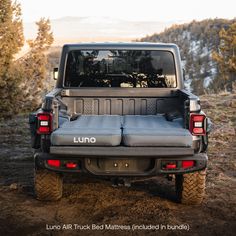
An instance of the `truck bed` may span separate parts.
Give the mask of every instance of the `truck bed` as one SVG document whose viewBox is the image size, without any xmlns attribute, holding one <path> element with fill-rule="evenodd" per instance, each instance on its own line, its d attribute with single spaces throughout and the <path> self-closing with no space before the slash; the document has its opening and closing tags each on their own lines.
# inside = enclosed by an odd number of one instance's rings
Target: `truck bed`
<svg viewBox="0 0 236 236">
<path fill-rule="evenodd" d="M 179 118 L 168 121 L 163 114 L 159 114 L 155 115 L 123 115 L 125 116 L 117 115 L 82 115 L 73 121 L 66 121 L 56 130 L 51 134 L 51 144 L 54 146 L 118 146 L 141 147 L 191 147 L 192 141 L 192 136 L 188 130 L 183 127 L 183 119 Z"/>
</svg>

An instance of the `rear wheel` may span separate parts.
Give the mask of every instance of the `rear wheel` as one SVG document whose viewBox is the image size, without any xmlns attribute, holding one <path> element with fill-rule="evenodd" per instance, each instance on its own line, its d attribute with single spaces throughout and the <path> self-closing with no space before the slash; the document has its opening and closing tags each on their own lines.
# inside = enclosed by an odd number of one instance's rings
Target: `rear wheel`
<svg viewBox="0 0 236 236">
<path fill-rule="evenodd" d="M 35 184 L 35 191 L 36 197 L 38 200 L 47 201 L 54 201 L 58 200 L 62 197 L 62 193 L 63 183 L 62 177 L 60 174 L 44 169 L 35 169 L 35 174 L 34 178 Z"/>
<path fill-rule="evenodd" d="M 206 170 L 207 169 L 191 173 L 180 175 L 176 175 L 176 190 L 178 201 L 184 204 L 191 205 L 195 205 L 200 204 L 203 200 L 205 193 L 205 192 Z"/>
</svg>

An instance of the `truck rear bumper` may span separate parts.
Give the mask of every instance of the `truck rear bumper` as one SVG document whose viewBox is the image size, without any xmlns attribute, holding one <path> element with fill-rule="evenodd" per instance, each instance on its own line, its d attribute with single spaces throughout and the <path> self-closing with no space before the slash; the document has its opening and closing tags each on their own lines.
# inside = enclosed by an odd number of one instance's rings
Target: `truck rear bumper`
<svg viewBox="0 0 236 236">
<path fill-rule="evenodd" d="M 145 147 L 67 147 L 51 147 L 50 153 L 36 153 L 35 156 L 36 166 L 59 172 L 84 172 L 101 176 L 154 176 L 160 174 L 180 174 L 192 172 L 206 168 L 208 159 L 206 153 L 194 154 L 192 148 L 183 148 Z M 188 161 L 193 164 L 187 167 L 182 163 Z M 49 160 L 56 160 L 56 165 L 50 165 Z"/>
<path fill-rule="evenodd" d="M 97 156 L 106 157 L 156 157 L 160 156 L 164 157 L 171 156 L 171 157 L 176 156 L 189 156 L 194 154 L 194 150 L 192 148 L 178 147 L 127 147 L 123 146 L 113 147 L 87 147 L 59 146 L 51 146 L 50 149 L 50 154 L 55 155 L 85 157 L 99 157 Z"/>
</svg>

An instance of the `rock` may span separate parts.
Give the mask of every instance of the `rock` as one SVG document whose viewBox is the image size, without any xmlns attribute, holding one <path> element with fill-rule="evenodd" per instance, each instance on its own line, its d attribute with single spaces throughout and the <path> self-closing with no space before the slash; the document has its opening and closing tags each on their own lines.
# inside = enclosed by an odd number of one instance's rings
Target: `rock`
<svg viewBox="0 0 236 236">
<path fill-rule="evenodd" d="M 225 125 L 221 125 L 217 127 L 215 125 L 215 129 L 213 129 L 213 133 L 218 135 L 225 136 L 235 136 L 236 132 L 235 133 L 235 129 L 232 125 L 228 124 L 223 124 Z"/>
<path fill-rule="evenodd" d="M 209 101 L 205 100 L 202 100 L 201 103 L 201 108 L 203 109 L 207 109 L 212 107 L 212 106 Z"/>
<path fill-rule="evenodd" d="M 232 103 L 232 101 L 231 100 L 227 100 L 222 103 L 222 104 L 227 107 L 231 107 Z"/>
<path fill-rule="evenodd" d="M 222 105 L 227 106 L 225 107 L 229 107 L 236 108 L 236 100 L 234 99 L 230 100 L 227 100 L 222 103 Z"/>
<path fill-rule="evenodd" d="M 18 188 L 18 187 L 17 183 L 13 183 L 9 186 L 10 190 L 17 190 Z"/>
<path fill-rule="evenodd" d="M 236 108 L 236 100 L 232 100 L 231 102 L 231 106 L 232 108 Z"/>
</svg>

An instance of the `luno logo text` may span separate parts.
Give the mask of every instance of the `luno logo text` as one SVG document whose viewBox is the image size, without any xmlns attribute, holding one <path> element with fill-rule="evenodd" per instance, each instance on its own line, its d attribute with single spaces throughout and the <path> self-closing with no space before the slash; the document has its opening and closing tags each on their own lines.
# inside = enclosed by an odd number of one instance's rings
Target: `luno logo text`
<svg viewBox="0 0 236 236">
<path fill-rule="evenodd" d="M 94 137 L 74 137 L 73 142 L 76 143 L 96 143 L 96 138 Z"/>
</svg>

